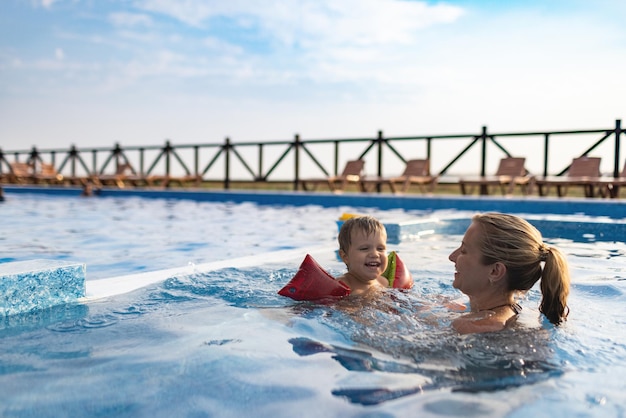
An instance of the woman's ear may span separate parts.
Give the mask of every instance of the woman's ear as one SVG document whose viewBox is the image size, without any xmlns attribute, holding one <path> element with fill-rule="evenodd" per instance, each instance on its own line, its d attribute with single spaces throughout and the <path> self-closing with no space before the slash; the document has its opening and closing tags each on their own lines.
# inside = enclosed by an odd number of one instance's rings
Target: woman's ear
<svg viewBox="0 0 626 418">
<path fill-rule="evenodd" d="M 497 282 L 506 276 L 507 271 L 507 267 L 501 262 L 497 262 L 495 263 L 494 263 L 490 271 L 489 276 L 489 280 L 492 284 L 493 283 Z"/>
</svg>

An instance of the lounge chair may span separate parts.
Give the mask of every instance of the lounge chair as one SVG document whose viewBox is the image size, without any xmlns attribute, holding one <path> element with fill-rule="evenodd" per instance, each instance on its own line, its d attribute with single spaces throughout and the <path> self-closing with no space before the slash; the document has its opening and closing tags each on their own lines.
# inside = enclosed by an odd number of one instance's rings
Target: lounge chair
<svg viewBox="0 0 626 418">
<path fill-rule="evenodd" d="M 33 175 L 34 173 L 32 164 L 23 162 L 12 162 L 9 164 L 10 170 L 6 177 L 9 183 L 20 184 L 27 184 L 33 182 Z"/>
<path fill-rule="evenodd" d="M 626 161 L 621 172 L 618 177 L 601 177 L 598 182 L 599 188 L 599 193 L 604 197 L 608 196 L 612 198 L 616 198 L 619 197 L 619 187 L 626 187 Z"/>
<path fill-rule="evenodd" d="M 372 186 L 387 185 L 393 193 L 407 193 L 412 185 L 417 185 L 422 193 L 432 193 L 437 183 L 437 176 L 430 175 L 430 163 L 428 159 L 414 159 L 406 162 L 405 169 L 401 175 L 394 177 L 366 177 L 361 180 L 364 190 L 371 191 Z"/>
<path fill-rule="evenodd" d="M 489 194 L 489 186 L 497 186 L 501 191 L 502 195 L 512 195 L 516 185 L 519 185 L 524 195 L 528 194 L 532 188 L 532 176 L 530 176 L 525 168 L 525 157 L 505 157 L 500 160 L 499 167 L 494 175 L 471 177 L 473 176 L 467 176 L 459 178 L 459 183 L 462 194 L 472 194 L 474 189 L 478 186 L 480 194 L 486 195 Z"/>
<path fill-rule="evenodd" d="M 113 185 L 122 188 L 129 186 L 136 186 L 148 183 L 145 177 L 136 173 L 131 164 L 127 163 L 122 164 L 118 164 L 114 174 L 102 174 L 95 176 L 96 184 L 105 185 Z"/>
<path fill-rule="evenodd" d="M 600 166 L 601 158 L 582 156 L 574 159 L 568 169 L 566 175 L 562 176 L 550 176 L 536 177 L 535 182 L 540 196 L 545 196 L 549 194 L 550 187 L 556 186 L 558 197 L 566 196 L 569 186 L 581 186 L 586 197 L 594 197 L 596 188 L 600 187 Z"/>
<path fill-rule="evenodd" d="M 349 184 L 357 184 L 362 191 L 364 185 L 360 182 L 363 177 L 363 173 L 365 162 L 364 160 L 351 160 L 347 162 L 345 167 L 341 174 L 336 176 L 331 176 L 321 179 L 302 179 L 300 180 L 303 190 L 314 190 L 321 184 L 327 185 L 332 192 L 343 192 Z"/>
<path fill-rule="evenodd" d="M 55 184 L 59 185 L 66 184 L 73 184 L 84 185 L 88 182 L 88 178 L 69 176 L 64 175 L 57 171 L 53 164 L 38 160 L 34 163 L 32 162 L 14 162 L 10 163 L 11 172 L 5 176 L 8 182 L 19 184 Z"/>
<path fill-rule="evenodd" d="M 36 169 L 32 175 L 32 179 L 35 184 L 64 184 L 64 176 L 56 170 L 53 164 L 42 162 L 37 162 Z"/>
</svg>

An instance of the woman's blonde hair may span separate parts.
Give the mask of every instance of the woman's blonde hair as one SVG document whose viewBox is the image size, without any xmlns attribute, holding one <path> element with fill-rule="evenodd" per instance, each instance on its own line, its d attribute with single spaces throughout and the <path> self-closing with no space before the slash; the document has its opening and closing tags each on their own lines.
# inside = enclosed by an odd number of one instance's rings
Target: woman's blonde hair
<svg viewBox="0 0 626 418">
<path fill-rule="evenodd" d="M 539 309 L 552 323 L 557 325 L 566 319 L 569 310 L 567 306 L 570 284 L 570 276 L 566 260 L 562 252 L 555 247 L 546 245 L 543 241 L 541 233 L 527 221 L 517 216 L 499 213 L 486 213 L 475 215 L 472 220 L 482 228 L 482 241 L 480 245 L 484 264 L 490 264 L 500 261 L 507 267 L 507 282 L 509 291 L 527 291 L 541 278 L 541 285 L 542 299 Z"/>
<path fill-rule="evenodd" d="M 338 235 L 339 249 L 347 253 L 351 245 L 352 232 L 355 230 L 362 231 L 368 236 L 374 233 L 379 232 L 386 237 L 386 228 L 380 221 L 373 217 L 368 215 L 358 216 L 347 219 L 342 225 Z"/>
</svg>

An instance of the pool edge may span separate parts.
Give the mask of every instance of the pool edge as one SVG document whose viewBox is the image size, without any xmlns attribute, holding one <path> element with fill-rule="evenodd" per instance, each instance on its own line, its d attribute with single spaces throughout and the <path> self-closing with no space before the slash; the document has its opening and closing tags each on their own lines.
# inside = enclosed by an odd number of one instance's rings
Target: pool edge
<svg viewBox="0 0 626 418">
<path fill-rule="evenodd" d="M 397 209 L 414 210 L 435 210 L 450 209 L 481 212 L 490 211 L 537 214 L 546 213 L 562 215 L 581 214 L 592 216 L 602 216 L 618 219 L 626 219 L 626 201 L 618 199 L 564 198 L 557 198 L 533 196 L 519 197 L 441 195 L 397 195 L 386 193 L 350 193 L 336 194 L 332 193 L 292 191 L 222 190 L 176 189 L 127 189 L 103 188 L 92 198 L 105 197 L 137 197 L 155 199 L 181 199 L 201 201 L 243 203 L 250 202 L 262 205 L 290 205 L 294 206 L 317 205 L 324 207 L 348 206 L 353 207 L 371 207 L 383 210 Z M 6 196 L 13 194 L 41 194 L 63 196 L 81 196 L 83 189 L 76 187 L 43 187 L 3 185 Z"/>
</svg>

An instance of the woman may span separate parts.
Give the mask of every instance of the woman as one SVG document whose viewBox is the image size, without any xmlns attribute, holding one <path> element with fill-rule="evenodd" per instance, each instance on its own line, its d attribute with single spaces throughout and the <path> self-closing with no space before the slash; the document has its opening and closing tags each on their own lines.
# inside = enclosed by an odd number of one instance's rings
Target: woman
<svg viewBox="0 0 626 418">
<path fill-rule="evenodd" d="M 556 248 L 545 244 L 539 231 L 525 220 L 516 216 L 498 213 L 476 214 L 464 236 L 461 246 L 450 254 L 449 258 L 455 265 L 455 270 L 453 286 L 469 297 L 471 312 L 453 321 L 453 327 L 460 333 L 490 332 L 502 330 L 515 319 L 522 309 L 514 300 L 516 292 L 526 292 L 541 278 L 542 299 L 539 310 L 556 326 L 566 319 L 568 313 L 567 298 L 569 293 L 570 279 L 566 260 L 563 254 Z"/>
</svg>

